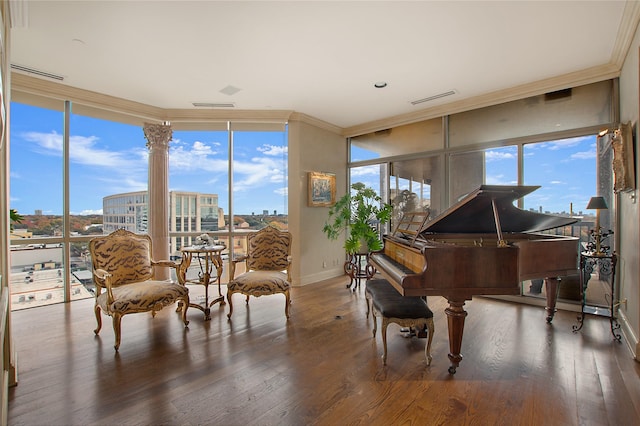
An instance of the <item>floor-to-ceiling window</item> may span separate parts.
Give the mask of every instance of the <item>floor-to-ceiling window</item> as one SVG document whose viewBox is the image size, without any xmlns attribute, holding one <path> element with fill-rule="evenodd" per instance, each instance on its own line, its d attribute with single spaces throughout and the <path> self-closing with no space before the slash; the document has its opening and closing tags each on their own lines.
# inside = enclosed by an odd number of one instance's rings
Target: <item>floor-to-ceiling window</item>
<svg viewBox="0 0 640 426">
<path fill-rule="evenodd" d="M 13 223 L 11 258 L 12 268 L 12 309 L 19 309 L 68 300 L 91 297 L 93 288 L 87 246 L 89 236 L 103 233 L 103 198 L 113 194 L 147 189 L 147 153 L 141 128 L 136 126 L 74 113 L 70 103 L 51 101 L 32 105 L 13 101 L 11 108 L 11 159 L 10 206 L 23 216 L 21 223 Z M 121 212 L 119 218 L 129 218 L 128 212 Z M 118 226 L 127 227 L 136 225 L 123 222 Z"/>
<path fill-rule="evenodd" d="M 65 286 L 71 286 L 73 297 L 91 296 L 80 284 L 77 278 L 68 274 L 69 270 L 64 263 L 64 255 L 68 242 L 63 241 L 64 223 L 62 218 L 65 191 L 64 178 L 64 150 L 67 145 L 64 139 L 64 102 L 53 102 L 45 108 L 16 103 L 12 104 L 10 164 L 11 169 L 10 184 L 10 208 L 18 212 L 22 219 L 11 224 L 12 229 L 10 258 L 11 264 L 11 303 L 14 310 L 65 300 Z"/>
<path fill-rule="evenodd" d="M 11 183 L 10 206 L 24 217 L 20 223 L 13 223 L 12 248 L 12 309 L 19 309 L 91 296 L 93 289 L 87 245 L 92 235 L 106 233 L 122 227 L 138 232 L 146 232 L 147 211 L 148 150 L 141 123 L 132 124 L 125 116 L 78 105 L 76 110 L 71 102 L 60 102 L 26 96 L 24 102 L 12 102 L 11 141 Z M 229 226 L 230 218 L 249 225 L 238 227 L 240 233 L 269 224 L 287 229 L 287 141 L 286 124 L 245 124 L 235 134 L 238 160 L 234 160 L 234 179 L 238 181 L 239 189 L 230 191 L 231 142 L 234 135 L 229 122 L 210 125 L 204 131 L 174 130 L 169 147 L 170 232 L 173 258 L 179 259 L 180 247 L 192 243 L 192 239 L 204 231 L 230 248 L 222 257 L 227 258 L 237 240 L 240 255 L 244 237 Z M 238 208 L 232 217 L 235 196 Z"/>
<path fill-rule="evenodd" d="M 580 249 L 588 236 L 588 231 L 593 225 L 594 212 L 586 211 L 587 202 L 592 195 L 604 196 L 609 205 L 603 227 L 615 229 L 615 201 L 612 188 L 612 150 L 606 139 L 595 136 L 602 128 L 610 128 L 615 119 L 616 81 L 609 80 L 428 120 L 356 136 L 350 138 L 350 162 L 351 174 L 371 164 L 390 164 L 389 184 L 390 190 L 388 201 L 395 203 L 398 210 L 425 206 L 427 193 L 431 220 L 481 185 L 528 185 L 541 187 L 515 203 L 522 209 L 563 216 L 575 216 L 577 224 L 550 232 L 580 237 Z M 613 247 L 616 241 L 608 241 Z"/>
</svg>

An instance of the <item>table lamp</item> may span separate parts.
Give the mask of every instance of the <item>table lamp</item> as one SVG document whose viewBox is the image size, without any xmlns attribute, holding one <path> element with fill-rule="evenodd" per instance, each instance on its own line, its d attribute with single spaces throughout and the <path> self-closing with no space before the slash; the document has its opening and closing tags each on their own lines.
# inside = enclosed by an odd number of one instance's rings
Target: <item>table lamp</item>
<svg viewBox="0 0 640 426">
<path fill-rule="evenodd" d="M 588 209 L 596 210 L 596 219 L 594 232 L 595 246 L 595 255 L 602 255 L 606 254 L 601 250 L 601 241 L 602 235 L 600 225 L 600 210 L 604 209 L 608 209 L 608 207 L 604 198 L 604 197 L 597 196 L 591 198 L 586 208 Z"/>
</svg>

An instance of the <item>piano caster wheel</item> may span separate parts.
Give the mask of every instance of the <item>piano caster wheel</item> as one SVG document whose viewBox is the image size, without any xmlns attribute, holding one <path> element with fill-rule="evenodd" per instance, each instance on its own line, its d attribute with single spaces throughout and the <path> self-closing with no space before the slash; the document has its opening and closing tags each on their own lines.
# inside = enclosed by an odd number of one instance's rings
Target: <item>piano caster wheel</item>
<svg viewBox="0 0 640 426">
<path fill-rule="evenodd" d="M 450 366 L 448 369 L 449 374 L 453 374 L 452 375 L 456 373 L 456 367 L 454 366 Z"/>
</svg>

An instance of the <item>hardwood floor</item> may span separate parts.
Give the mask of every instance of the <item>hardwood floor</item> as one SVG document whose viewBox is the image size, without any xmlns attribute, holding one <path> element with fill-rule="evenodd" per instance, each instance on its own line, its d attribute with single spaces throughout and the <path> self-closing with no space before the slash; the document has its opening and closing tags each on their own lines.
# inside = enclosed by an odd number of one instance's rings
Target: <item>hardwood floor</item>
<svg viewBox="0 0 640 426">
<path fill-rule="evenodd" d="M 382 345 L 380 334 L 373 340 L 371 318 L 365 319 L 364 287 L 352 292 L 345 288 L 345 277 L 292 289 L 291 320 L 285 321 L 283 295 L 252 298 L 248 309 L 236 294 L 233 321 L 227 322 L 228 306 L 212 308 L 212 320 L 205 322 L 201 311 L 189 309 L 190 326 L 185 330 L 176 312 L 168 307 L 153 318 L 148 314 L 127 315 L 122 322 L 122 342 L 119 353 L 114 352 L 111 319 L 105 316 L 100 337 L 94 337 L 95 320 L 91 300 L 29 309 L 12 313 L 14 343 L 18 353 L 19 385 L 9 391 L 9 425 L 146 425 L 151 424 L 280 425 L 637 425 L 640 421 L 640 364 L 633 360 L 626 346 L 613 341 L 606 318 L 588 316 L 581 332 L 573 334 L 571 327 L 577 322 L 575 312 L 558 311 L 552 325 L 546 325 L 544 308 L 478 298 L 466 303 L 467 315 L 462 351 L 464 358 L 454 376 L 448 374 L 448 340 L 444 298 L 429 297 L 429 304 L 436 315 L 431 367 L 424 360 L 424 339 L 404 338 L 395 324 L 388 326 L 388 366 L 381 365 Z"/>
</svg>

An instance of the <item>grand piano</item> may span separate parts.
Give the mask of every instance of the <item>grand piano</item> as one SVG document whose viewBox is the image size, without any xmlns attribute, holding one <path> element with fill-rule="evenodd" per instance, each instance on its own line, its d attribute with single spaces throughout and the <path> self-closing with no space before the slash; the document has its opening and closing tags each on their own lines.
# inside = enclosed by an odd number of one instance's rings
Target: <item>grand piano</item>
<svg viewBox="0 0 640 426">
<path fill-rule="evenodd" d="M 539 233 L 544 231 L 576 223 L 577 219 L 526 211 L 514 206 L 514 201 L 536 190 L 540 186 L 518 186 L 482 185 L 440 215 L 423 225 L 416 238 L 408 238 L 397 232 L 384 237 L 384 250 L 371 254 L 370 263 L 404 296 L 444 296 L 450 304 L 445 310 L 448 323 L 450 353 L 448 355 L 450 362 L 449 373 L 454 374 L 462 359 L 461 348 L 466 312 L 463 307 L 466 301 L 477 295 L 520 295 L 520 281 L 541 278 L 545 279 L 547 322 L 551 322 L 554 316 L 559 277 L 576 274 L 578 267 L 578 238 Z"/>
</svg>

